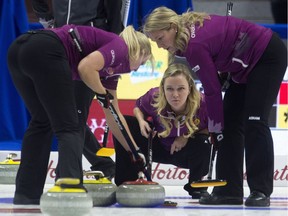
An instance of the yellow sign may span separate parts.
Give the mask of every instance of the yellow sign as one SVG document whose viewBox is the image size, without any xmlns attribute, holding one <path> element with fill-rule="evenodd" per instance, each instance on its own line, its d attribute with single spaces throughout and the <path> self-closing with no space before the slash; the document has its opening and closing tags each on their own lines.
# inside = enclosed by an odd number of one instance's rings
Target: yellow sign
<svg viewBox="0 0 288 216">
<path fill-rule="evenodd" d="M 278 115 L 277 123 L 278 121 L 277 128 L 285 129 L 288 129 L 288 105 L 278 105 L 278 112 L 277 117 Z"/>
<path fill-rule="evenodd" d="M 136 99 L 146 93 L 150 88 L 154 87 L 159 86 L 161 80 L 164 72 L 168 65 L 168 53 L 166 50 L 158 48 L 156 43 L 151 41 L 152 50 L 155 60 L 154 71 L 153 71 L 150 63 L 148 62 L 144 65 L 140 66 L 137 71 L 133 71 L 128 74 L 122 75 L 119 81 L 117 91 L 117 95 L 118 99 Z"/>
</svg>

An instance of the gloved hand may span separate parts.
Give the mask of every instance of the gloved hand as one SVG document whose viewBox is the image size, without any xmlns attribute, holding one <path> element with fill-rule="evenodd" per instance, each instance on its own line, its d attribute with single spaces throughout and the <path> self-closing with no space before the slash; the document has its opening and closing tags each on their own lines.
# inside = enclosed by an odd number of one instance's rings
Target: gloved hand
<svg viewBox="0 0 288 216">
<path fill-rule="evenodd" d="M 135 166 L 138 172 L 139 171 L 143 171 L 146 166 L 146 160 L 145 155 L 140 151 L 142 150 L 138 149 L 137 152 L 139 156 L 140 157 L 135 158 L 135 156 L 131 153 L 133 152 L 128 151 L 128 153 L 130 157 L 132 162 Z"/>
<path fill-rule="evenodd" d="M 96 93 L 96 96 L 98 101 L 102 107 L 107 108 L 109 107 L 112 102 L 114 98 L 113 95 L 111 95 L 106 89 L 106 94 L 100 94 Z"/>
<path fill-rule="evenodd" d="M 215 150 L 218 150 L 221 146 L 223 142 L 224 137 L 222 133 L 210 133 L 210 138 L 211 140 L 210 141 L 212 145 L 213 143 Z"/>
</svg>

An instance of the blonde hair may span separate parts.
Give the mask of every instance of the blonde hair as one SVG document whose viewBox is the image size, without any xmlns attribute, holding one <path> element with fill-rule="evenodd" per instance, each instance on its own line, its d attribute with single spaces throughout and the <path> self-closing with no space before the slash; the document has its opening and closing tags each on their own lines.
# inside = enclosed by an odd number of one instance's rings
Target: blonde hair
<svg viewBox="0 0 288 216">
<path fill-rule="evenodd" d="M 132 25 L 128 26 L 121 32 L 119 36 L 124 39 L 124 40 L 128 47 L 129 60 L 132 61 L 137 61 L 141 56 L 148 57 L 148 59 L 152 64 L 154 61 L 154 57 L 153 59 L 151 44 L 148 37 L 144 34 L 138 31 L 136 31 Z"/>
<path fill-rule="evenodd" d="M 171 25 L 175 25 L 177 29 L 177 32 L 175 40 L 175 45 L 177 49 L 183 52 L 186 48 L 190 37 L 191 25 L 193 24 L 202 27 L 205 19 L 210 19 L 210 17 L 207 13 L 201 12 L 193 12 L 189 10 L 181 15 L 179 15 L 174 11 L 166 7 L 158 7 L 151 12 L 145 19 L 144 25 L 142 27 L 144 33 L 148 36 L 152 32 L 162 30 L 169 30 L 171 27 Z"/>
<path fill-rule="evenodd" d="M 193 79 L 187 66 L 183 64 L 175 63 L 170 65 L 169 65 L 165 72 L 161 81 L 159 89 L 159 93 L 154 96 L 154 101 L 152 105 L 157 109 L 157 113 L 159 117 L 161 123 L 164 127 L 164 131 L 158 134 L 159 137 L 167 137 L 170 133 L 173 126 L 170 119 L 163 117 L 162 113 L 166 110 L 169 105 L 166 99 L 164 90 L 164 86 L 166 78 L 171 77 L 179 76 L 180 75 L 184 75 L 188 83 L 190 89 L 190 93 L 187 98 L 186 103 L 186 107 L 184 113 L 180 116 L 176 116 L 174 123 L 178 122 L 185 115 L 184 125 L 188 128 L 188 133 L 182 136 L 187 138 L 192 136 L 198 128 L 194 121 L 195 115 L 200 106 L 200 102 L 201 96 L 197 89 Z"/>
</svg>

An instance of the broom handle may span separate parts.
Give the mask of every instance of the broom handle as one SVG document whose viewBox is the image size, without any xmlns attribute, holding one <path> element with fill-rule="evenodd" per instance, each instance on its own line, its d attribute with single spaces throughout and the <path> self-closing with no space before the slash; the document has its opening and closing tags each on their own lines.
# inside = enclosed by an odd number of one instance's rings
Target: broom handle
<svg viewBox="0 0 288 216">
<path fill-rule="evenodd" d="M 227 16 L 231 16 L 232 14 L 233 3 L 232 2 L 228 2 L 227 5 L 227 9 L 226 14 Z"/>
<path fill-rule="evenodd" d="M 208 180 L 211 180 L 212 178 L 213 166 L 216 153 L 216 148 L 215 150 L 214 144 L 211 145 L 210 158 L 209 165 L 209 169 L 207 177 Z"/>
<path fill-rule="evenodd" d="M 212 144 L 211 147 L 210 159 L 209 164 L 209 169 L 207 177 L 208 180 L 211 180 L 212 178 L 213 166 L 215 158 L 216 153 L 217 151 L 215 147 L 214 148 L 214 144 Z M 227 5 L 227 9 L 226 14 L 227 16 L 231 16 L 232 14 L 233 3 L 232 2 L 228 2 Z M 228 75 L 228 81 L 230 78 L 230 72 Z"/>
<path fill-rule="evenodd" d="M 153 163 L 152 158 L 152 149 L 153 135 L 153 131 L 152 129 L 149 133 L 148 140 L 148 148 L 147 163 L 147 171 L 150 175 L 151 177 L 152 175 L 152 161 Z"/>
<path fill-rule="evenodd" d="M 103 140 L 102 147 L 106 147 L 109 133 L 109 127 L 107 123 L 106 124 L 104 130 L 104 135 Z"/>
<path fill-rule="evenodd" d="M 82 47 L 79 39 L 76 34 L 74 29 L 72 28 L 71 27 L 68 31 L 69 34 L 77 48 L 82 58 L 83 56 L 84 58 L 84 55 Z"/>
<path fill-rule="evenodd" d="M 231 74 L 232 73 L 228 72 L 228 75 L 225 81 L 222 86 L 222 91 L 224 92 L 229 88 L 230 84 L 230 82 L 229 82 L 231 78 Z M 226 16 L 231 16 L 232 14 L 233 3 L 232 2 L 228 2 L 227 5 Z"/>
<path fill-rule="evenodd" d="M 112 104 L 110 104 L 109 107 L 109 109 L 117 124 L 129 147 L 136 160 L 138 159 L 142 159 L 138 153 L 133 143 L 124 126 L 117 112 Z M 143 172 L 145 175 L 148 181 L 153 181 L 151 180 L 151 176 L 148 172 L 146 168 L 144 168 Z"/>
</svg>

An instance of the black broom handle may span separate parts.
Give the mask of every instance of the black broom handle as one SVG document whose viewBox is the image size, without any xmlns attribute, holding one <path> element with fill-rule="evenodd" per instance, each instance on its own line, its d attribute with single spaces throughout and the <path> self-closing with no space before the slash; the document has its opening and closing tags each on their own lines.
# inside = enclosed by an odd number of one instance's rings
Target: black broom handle
<svg viewBox="0 0 288 216">
<path fill-rule="evenodd" d="M 118 125 L 119 128 L 126 141 L 136 160 L 138 159 L 142 159 L 138 153 L 133 143 L 124 126 L 117 112 L 112 104 L 109 105 L 109 111 L 110 109 L 111 113 L 115 120 Z M 148 181 L 152 181 L 151 176 L 150 172 L 149 174 L 146 168 L 144 168 L 143 171 Z"/>
<path fill-rule="evenodd" d="M 138 159 L 142 159 L 138 153 L 133 143 L 124 126 L 117 112 L 112 104 L 110 103 L 109 107 L 108 107 L 117 124 L 129 147 L 136 160 Z M 73 28 L 70 28 L 68 32 L 75 44 L 78 50 L 83 57 L 83 50 L 81 46 L 81 44 Z M 148 181 L 151 181 L 151 176 L 148 172 L 146 168 L 144 168 L 143 172 L 145 175 Z"/>
<path fill-rule="evenodd" d="M 152 154 L 152 149 L 153 135 L 153 131 L 152 129 L 149 133 L 148 140 L 148 148 L 147 163 L 147 171 L 150 175 L 151 177 L 152 175 L 152 162 L 153 164 L 152 156 L 153 152 Z"/>
<path fill-rule="evenodd" d="M 214 148 L 214 144 L 212 144 L 211 147 L 210 159 L 209 164 L 209 169 L 207 177 L 207 179 L 211 180 L 212 178 L 213 166 L 215 158 L 216 153 L 217 151 L 215 147 Z M 228 2 L 227 5 L 227 9 L 226 14 L 227 16 L 231 16 L 232 14 L 233 3 L 232 2 Z M 229 81 L 230 77 L 230 73 L 229 72 L 227 80 Z"/>
</svg>

